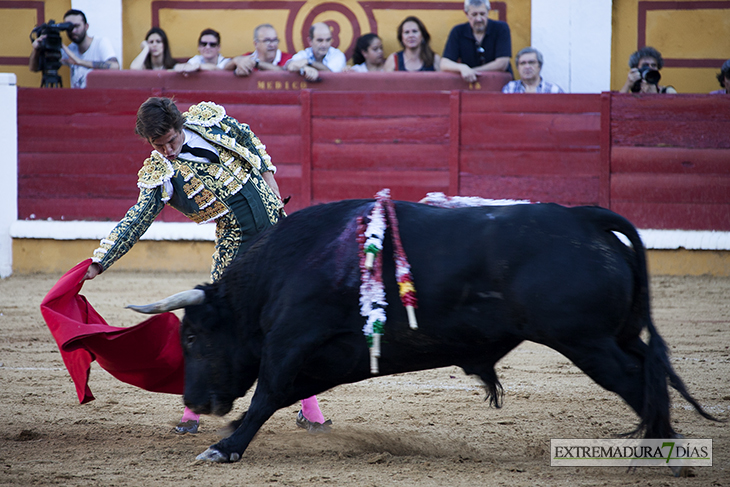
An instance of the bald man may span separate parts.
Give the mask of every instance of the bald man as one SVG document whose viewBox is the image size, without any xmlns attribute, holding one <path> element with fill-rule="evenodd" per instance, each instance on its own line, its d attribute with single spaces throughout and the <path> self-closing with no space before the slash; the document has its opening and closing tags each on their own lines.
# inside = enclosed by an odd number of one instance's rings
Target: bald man
<svg viewBox="0 0 730 487">
<path fill-rule="evenodd" d="M 346 57 L 339 49 L 332 47 L 332 35 L 329 26 L 324 23 L 315 23 L 310 28 L 308 41 L 309 40 L 310 47 L 296 53 L 286 65 L 286 69 L 293 72 L 298 72 L 307 79 L 311 81 L 318 79 L 318 71 L 342 72 L 346 64 Z"/>
</svg>

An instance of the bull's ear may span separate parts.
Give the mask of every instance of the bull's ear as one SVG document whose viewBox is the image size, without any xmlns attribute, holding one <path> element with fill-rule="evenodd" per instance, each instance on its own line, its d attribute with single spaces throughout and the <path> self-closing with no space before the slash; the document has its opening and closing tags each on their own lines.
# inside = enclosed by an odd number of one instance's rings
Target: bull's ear
<svg viewBox="0 0 730 487">
<path fill-rule="evenodd" d="M 186 307 L 187 306 L 202 304 L 205 300 L 205 292 L 200 289 L 195 289 L 184 291 L 168 297 L 160 301 L 146 305 L 128 305 L 125 307 L 141 313 L 150 314 L 156 314 Z"/>
</svg>

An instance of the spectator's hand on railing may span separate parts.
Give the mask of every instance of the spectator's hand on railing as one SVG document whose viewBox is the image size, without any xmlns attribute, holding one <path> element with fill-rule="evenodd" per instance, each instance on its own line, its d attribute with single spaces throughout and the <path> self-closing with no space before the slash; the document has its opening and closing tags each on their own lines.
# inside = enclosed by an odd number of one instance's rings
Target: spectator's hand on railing
<svg viewBox="0 0 730 487">
<path fill-rule="evenodd" d="M 186 74 L 200 70 L 200 63 L 181 63 L 174 66 L 174 71 L 179 72 Z"/>
<path fill-rule="evenodd" d="M 310 66 L 306 66 L 301 68 L 299 72 L 303 77 L 309 81 L 313 82 L 319 80 L 319 74 L 318 70 Z"/>
<path fill-rule="evenodd" d="M 238 76 L 248 76 L 253 72 L 256 67 L 256 62 L 252 54 L 251 56 L 239 56 L 235 58 L 231 61 L 235 66 L 234 70 L 234 74 Z"/>
<path fill-rule="evenodd" d="M 460 64 L 460 73 L 462 78 L 468 83 L 472 83 L 476 81 L 478 76 L 477 71 L 465 64 Z"/>
</svg>

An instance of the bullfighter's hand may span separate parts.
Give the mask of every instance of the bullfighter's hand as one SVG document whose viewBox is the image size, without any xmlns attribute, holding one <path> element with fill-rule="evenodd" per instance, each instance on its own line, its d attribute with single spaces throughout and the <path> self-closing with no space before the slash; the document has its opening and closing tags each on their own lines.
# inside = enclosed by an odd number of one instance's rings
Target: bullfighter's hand
<svg viewBox="0 0 730 487">
<path fill-rule="evenodd" d="M 102 272 L 102 267 L 97 263 L 92 263 L 89 267 L 86 273 L 81 282 L 87 280 L 93 279 Z"/>
</svg>

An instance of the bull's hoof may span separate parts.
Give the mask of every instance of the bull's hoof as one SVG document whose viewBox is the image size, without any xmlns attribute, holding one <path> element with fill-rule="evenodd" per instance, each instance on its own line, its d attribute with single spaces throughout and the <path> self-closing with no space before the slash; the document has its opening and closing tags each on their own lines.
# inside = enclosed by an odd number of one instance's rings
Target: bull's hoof
<svg viewBox="0 0 730 487">
<path fill-rule="evenodd" d="M 239 453 L 234 452 L 229 455 L 227 455 L 213 448 L 208 448 L 207 450 L 197 456 L 196 460 L 206 461 L 218 463 L 222 463 L 237 462 L 241 457 Z"/>
<path fill-rule="evenodd" d="M 693 468 L 689 466 L 670 466 L 670 470 L 671 469 L 675 477 L 680 477 L 684 478 L 689 477 L 695 477 L 696 474 Z"/>
</svg>

